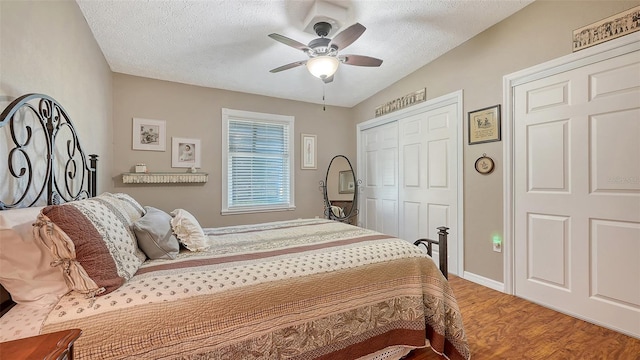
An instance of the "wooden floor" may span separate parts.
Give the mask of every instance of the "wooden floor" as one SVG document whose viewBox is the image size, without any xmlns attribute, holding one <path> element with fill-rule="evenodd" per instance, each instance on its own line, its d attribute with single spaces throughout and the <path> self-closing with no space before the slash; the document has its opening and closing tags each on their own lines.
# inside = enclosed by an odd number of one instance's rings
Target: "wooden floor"
<svg viewBox="0 0 640 360">
<path fill-rule="evenodd" d="M 450 282 L 462 312 L 464 324 L 471 350 L 471 360 L 530 359 L 581 359 L 640 360 L 640 340 L 568 316 L 540 306 L 519 298 L 499 292 L 454 276 L 450 276 Z M 430 349 L 421 349 L 415 351 L 405 359 L 409 360 L 433 360 L 442 359 Z"/>
</svg>

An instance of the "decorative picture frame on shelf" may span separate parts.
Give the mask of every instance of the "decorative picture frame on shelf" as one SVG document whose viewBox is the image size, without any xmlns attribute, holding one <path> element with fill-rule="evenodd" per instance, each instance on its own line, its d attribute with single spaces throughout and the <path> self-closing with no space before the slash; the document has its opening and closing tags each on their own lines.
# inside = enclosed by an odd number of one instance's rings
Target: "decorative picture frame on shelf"
<svg viewBox="0 0 640 360">
<path fill-rule="evenodd" d="M 158 120 L 138 118 L 133 118 L 132 124 L 132 148 L 135 150 L 160 151 L 166 151 L 166 122 L 163 120 Z"/>
<path fill-rule="evenodd" d="M 488 107 L 470 112 L 468 114 L 469 145 L 492 142 L 501 140 L 501 104 Z"/>
<path fill-rule="evenodd" d="M 640 30 L 640 26 L 637 26 L 637 22 L 640 15 L 640 5 L 580 28 L 573 31 L 573 52 L 577 51 L 617 38 Z"/>
<path fill-rule="evenodd" d="M 201 143 L 199 139 L 172 137 L 172 168 L 188 168 L 195 169 L 201 167 Z"/>
<path fill-rule="evenodd" d="M 377 117 L 399 110 L 412 106 L 418 103 L 425 102 L 426 100 L 426 87 L 416 91 L 408 94 L 396 99 L 394 99 L 386 103 L 379 106 L 375 109 L 375 117 Z"/>
<path fill-rule="evenodd" d="M 317 160 L 316 135 L 306 134 L 301 134 L 301 169 L 317 169 Z"/>
</svg>

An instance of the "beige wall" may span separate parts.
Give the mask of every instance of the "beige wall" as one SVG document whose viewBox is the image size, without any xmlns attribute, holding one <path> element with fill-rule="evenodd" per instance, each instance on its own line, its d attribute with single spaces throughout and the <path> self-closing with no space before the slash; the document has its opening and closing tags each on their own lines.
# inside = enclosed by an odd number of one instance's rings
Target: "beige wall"
<svg viewBox="0 0 640 360">
<path fill-rule="evenodd" d="M 75 1 L 0 1 L 0 101 L 4 104 L 23 93 L 38 92 L 48 94 L 60 101 L 71 115 L 86 151 L 100 155 L 99 191 L 121 191 L 130 193 L 143 203 L 169 211 L 179 207 L 192 211 L 206 227 L 305 217 L 322 216 L 322 196 L 317 183 L 324 178 L 327 165 L 333 156 L 340 153 L 346 154 L 356 167 L 355 124 L 373 118 L 375 106 L 424 87 L 430 99 L 458 90 L 464 89 L 464 112 L 502 103 L 502 76 L 513 72 L 570 53 L 572 30 L 640 4 L 640 1 L 549 1 L 539 0 L 507 19 L 351 109 L 328 107 L 325 111 L 318 105 L 214 89 L 204 88 L 117 74 L 112 75 Z M 220 216 L 221 112 L 222 107 L 295 116 L 295 155 L 299 156 L 300 133 L 316 134 L 318 138 L 318 170 L 301 170 L 296 160 L 295 181 L 296 211 L 245 215 Z M 464 174 L 464 201 L 465 271 L 499 281 L 503 279 L 502 255 L 491 251 L 491 238 L 494 233 L 501 234 L 503 225 L 502 202 L 502 142 L 467 146 L 467 126 L 465 117 Z M 171 171 L 170 136 L 201 138 L 203 146 L 202 170 L 211 174 L 207 185 L 179 186 L 123 185 L 120 176 L 138 162 L 146 162 L 152 171 Z M 167 152 L 131 150 L 131 122 L 133 117 L 167 120 Z M 496 170 L 491 175 L 481 176 L 473 171 L 473 162 L 485 152 L 496 161 Z"/>
<path fill-rule="evenodd" d="M 109 179 L 112 166 L 112 83 L 111 72 L 76 2 L 72 1 L 0 1 L 0 104 L 2 108 L 15 98 L 27 93 L 42 93 L 52 97 L 62 104 L 70 116 L 79 133 L 82 145 L 87 153 L 99 154 L 99 192 L 110 190 L 111 183 Z"/>
<path fill-rule="evenodd" d="M 344 154 L 351 158 L 355 158 L 355 148 L 351 145 L 355 140 L 355 130 L 351 125 L 350 109 L 326 106 L 326 111 L 319 105 L 243 93 L 187 85 L 114 73 L 114 105 L 113 112 L 115 137 L 114 142 L 114 165 L 111 172 L 116 191 L 129 193 L 142 203 L 168 211 L 181 207 L 193 213 L 203 225 L 208 227 L 310 217 L 323 216 L 323 196 L 318 184 L 324 179 L 329 162 L 335 154 Z M 221 108 L 295 116 L 295 211 L 234 215 L 221 216 Z M 131 185 L 121 183 L 121 173 L 131 171 L 135 164 L 141 162 L 146 164 L 149 171 L 184 171 L 185 169 L 171 168 L 171 137 L 200 138 L 202 146 L 202 167 L 200 171 L 209 173 L 209 181 L 204 185 L 185 186 Z M 132 121 L 134 117 L 166 121 L 167 137 L 167 150 L 163 152 L 132 150 Z M 300 170 L 300 133 L 317 135 L 317 170 Z"/>
<path fill-rule="evenodd" d="M 572 30 L 576 29 L 638 5 L 640 1 L 547 1 L 539 0 L 429 64 L 361 103 L 352 110 L 356 124 L 373 118 L 375 107 L 389 100 L 426 87 L 427 97 L 431 99 L 460 89 L 464 90 L 464 235 L 465 271 L 501 282 L 503 281 L 503 255 L 492 251 L 492 236 L 496 234 L 501 236 L 503 227 L 503 160 L 502 142 L 468 145 L 467 112 L 502 103 L 502 80 L 504 75 L 571 53 Z M 484 153 L 493 158 L 497 166 L 492 174 L 484 176 L 474 171 L 474 161 Z"/>
</svg>

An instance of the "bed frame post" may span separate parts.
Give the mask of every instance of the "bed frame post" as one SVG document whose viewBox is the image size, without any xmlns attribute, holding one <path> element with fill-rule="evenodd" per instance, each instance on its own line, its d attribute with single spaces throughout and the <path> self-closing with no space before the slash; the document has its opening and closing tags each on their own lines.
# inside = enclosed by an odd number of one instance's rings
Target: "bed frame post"
<svg viewBox="0 0 640 360">
<path fill-rule="evenodd" d="M 439 265 L 440 269 L 444 276 L 448 279 L 448 234 L 447 230 L 450 228 L 442 226 L 437 228 L 440 231 L 438 232 L 439 238 Z"/>
<path fill-rule="evenodd" d="M 44 117 L 40 120 L 45 122 L 44 126 L 46 130 L 47 134 L 47 155 L 46 153 L 47 161 L 46 185 L 47 189 L 47 204 L 57 204 L 60 200 L 57 194 L 54 190 L 54 153 L 54 144 L 55 140 L 54 129 L 53 121 L 51 117 Z"/>
<path fill-rule="evenodd" d="M 97 196 L 97 167 L 98 155 L 94 154 L 90 154 L 89 157 L 90 161 L 89 186 L 89 193 L 91 197 L 93 197 Z"/>
<path fill-rule="evenodd" d="M 424 245 L 427 249 L 427 254 L 432 257 L 433 244 L 438 244 L 439 256 L 439 268 L 442 273 L 444 277 L 448 279 L 448 237 L 448 232 L 449 228 L 443 226 L 436 228 L 440 231 L 438 233 L 439 237 L 438 241 L 430 239 L 419 239 L 414 242 L 414 245 L 419 246 L 420 244 Z"/>
</svg>

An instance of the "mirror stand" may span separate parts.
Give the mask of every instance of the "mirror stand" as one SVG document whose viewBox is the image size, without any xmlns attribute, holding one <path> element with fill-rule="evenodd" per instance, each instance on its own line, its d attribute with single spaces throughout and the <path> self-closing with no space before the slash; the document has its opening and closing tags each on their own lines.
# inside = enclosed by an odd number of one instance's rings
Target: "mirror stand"
<svg viewBox="0 0 640 360">
<path fill-rule="evenodd" d="M 357 225 L 358 206 L 357 207 L 358 189 L 360 185 L 360 180 L 356 181 L 355 173 L 349 159 L 343 155 L 336 155 L 330 161 L 324 181 L 319 181 L 323 191 L 325 209 L 324 214 L 327 219 L 348 223 L 353 225 Z"/>
</svg>

